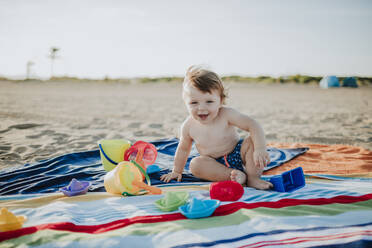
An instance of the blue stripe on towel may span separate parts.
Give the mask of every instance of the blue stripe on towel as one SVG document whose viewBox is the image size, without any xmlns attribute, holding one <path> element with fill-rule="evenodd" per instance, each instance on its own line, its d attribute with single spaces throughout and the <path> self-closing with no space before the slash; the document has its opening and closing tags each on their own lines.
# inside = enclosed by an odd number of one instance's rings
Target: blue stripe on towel
<svg viewBox="0 0 372 248">
<path fill-rule="evenodd" d="M 27 164 L 14 170 L 0 171 L 0 195 L 40 193 L 46 193 L 57 192 L 60 188 L 65 186 L 74 178 L 93 182 L 90 191 L 99 192 L 105 191 L 103 184 L 103 178 L 106 173 L 102 167 L 99 150 L 91 151 L 72 153 L 31 164 Z M 151 183 L 154 185 L 164 184 L 159 179 L 161 175 L 169 172 L 173 165 L 174 156 L 179 140 L 175 138 L 151 142 L 157 147 L 158 155 L 155 165 L 156 164 L 163 169 L 156 173 L 150 174 Z M 267 169 L 276 167 L 306 152 L 309 148 L 280 149 L 274 148 L 269 148 L 268 151 L 272 160 Z M 201 182 L 202 180 L 191 175 L 188 170 L 189 161 L 198 154 L 194 145 L 185 168 L 185 172 L 181 183 L 188 182 Z"/>
<path fill-rule="evenodd" d="M 178 248 L 201 247 L 210 247 L 215 246 L 221 244 L 230 244 L 238 241 L 247 240 L 259 236 L 265 236 L 269 237 L 276 234 L 291 233 L 301 233 L 317 231 L 324 231 L 330 229 L 341 229 L 357 227 L 363 227 L 370 226 L 371 228 L 372 223 L 362 223 L 364 224 L 351 225 L 347 225 L 335 227 L 316 227 L 296 229 L 288 229 L 276 230 L 267 232 L 253 233 L 234 238 L 229 239 L 217 240 L 209 242 L 191 243 L 183 245 L 173 246 L 173 248 Z M 372 240 L 358 240 L 357 244 L 363 243 L 367 244 L 371 244 Z M 321 247 L 345 247 L 345 243 L 329 246 L 318 246 Z M 370 247 L 368 246 L 354 246 L 357 247 Z"/>
</svg>

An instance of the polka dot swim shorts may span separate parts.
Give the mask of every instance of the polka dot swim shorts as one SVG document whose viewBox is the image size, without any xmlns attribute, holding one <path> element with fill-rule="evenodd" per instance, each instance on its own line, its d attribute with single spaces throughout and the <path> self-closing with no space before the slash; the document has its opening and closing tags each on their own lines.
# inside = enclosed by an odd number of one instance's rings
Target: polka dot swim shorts
<svg viewBox="0 0 372 248">
<path fill-rule="evenodd" d="M 242 162 L 240 151 L 243 140 L 242 138 L 237 144 L 233 151 L 230 153 L 224 156 L 217 158 L 216 161 L 220 163 L 225 165 L 225 166 L 245 172 L 243 165 L 243 160 Z"/>
</svg>

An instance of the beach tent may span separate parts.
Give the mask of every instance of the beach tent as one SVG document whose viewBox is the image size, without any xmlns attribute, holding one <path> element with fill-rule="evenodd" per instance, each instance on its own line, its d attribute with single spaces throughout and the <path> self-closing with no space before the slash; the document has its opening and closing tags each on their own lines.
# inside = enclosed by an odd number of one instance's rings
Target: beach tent
<svg viewBox="0 0 372 248">
<path fill-rule="evenodd" d="M 356 88 L 358 87 L 355 77 L 346 77 L 342 82 L 342 87 L 349 87 Z"/>
<path fill-rule="evenodd" d="M 325 76 L 327 77 L 323 77 L 319 84 L 321 88 L 327 88 L 336 87 L 340 87 L 340 84 L 338 78 L 335 76 Z"/>
</svg>

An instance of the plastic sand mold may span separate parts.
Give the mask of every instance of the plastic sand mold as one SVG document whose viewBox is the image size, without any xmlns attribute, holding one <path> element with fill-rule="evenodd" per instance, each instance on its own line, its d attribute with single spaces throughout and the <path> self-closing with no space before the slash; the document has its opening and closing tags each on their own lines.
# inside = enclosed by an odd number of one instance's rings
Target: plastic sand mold
<svg viewBox="0 0 372 248">
<path fill-rule="evenodd" d="M 179 208 L 180 212 L 185 216 L 190 219 L 208 217 L 213 214 L 213 213 L 220 204 L 220 200 L 207 200 L 209 199 L 204 200 L 195 198 L 193 198 L 190 203 L 187 204 L 180 207 Z"/>
<path fill-rule="evenodd" d="M 166 192 L 165 197 L 156 201 L 155 200 L 155 204 L 160 210 L 168 212 L 177 210 L 179 206 L 186 204 L 187 201 L 189 197 L 189 193 L 187 192 L 182 192 Z"/>
<path fill-rule="evenodd" d="M 22 228 L 23 223 L 28 219 L 24 216 L 17 216 L 15 215 L 7 209 L 6 208 L 2 208 L 0 214 L 0 231 L 2 232 L 16 230 Z"/>
<path fill-rule="evenodd" d="M 87 193 L 88 190 L 91 185 L 91 183 L 87 181 L 78 181 L 77 179 L 73 178 L 68 186 L 59 189 L 65 195 L 70 197 L 72 196 L 81 195 Z"/>
<path fill-rule="evenodd" d="M 211 183 L 210 188 L 210 195 L 211 199 L 216 199 L 222 201 L 235 201 L 239 200 L 244 193 L 244 188 L 238 183 L 234 181 L 220 181 L 222 182 L 217 182 Z"/>
<path fill-rule="evenodd" d="M 302 167 L 297 167 L 297 168 L 290 170 L 279 175 L 274 176 L 270 178 L 270 182 L 272 183 L 274 187 L 273 190 L 280 192 L 291 192 L 299 189 L 305 186 L 305 179 Z"/>
</svg>

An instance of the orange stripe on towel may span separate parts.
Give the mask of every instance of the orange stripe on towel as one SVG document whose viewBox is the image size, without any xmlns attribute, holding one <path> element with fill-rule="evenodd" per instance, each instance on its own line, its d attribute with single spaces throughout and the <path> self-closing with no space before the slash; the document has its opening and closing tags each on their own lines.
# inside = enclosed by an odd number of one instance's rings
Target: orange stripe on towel
<svg viewBox="0 0 372 248">
<path fill-rule="evenodd" d="M 282 143 L 270 143 L 269 146 L 280 148 L 286 148 L 307 147 L 311 148 L 307 152 L 280 166 L 264 172 L 264 175 L 275 175 L 295 168 L 301 166 L 306 174 L 323 174 L 343 176 L 357 176 L 372 177 L 372 151 L 360 147 L 345 145 L 326 145 L 316 144 L 296 143 L 292 144 Z"/>
</svg>

